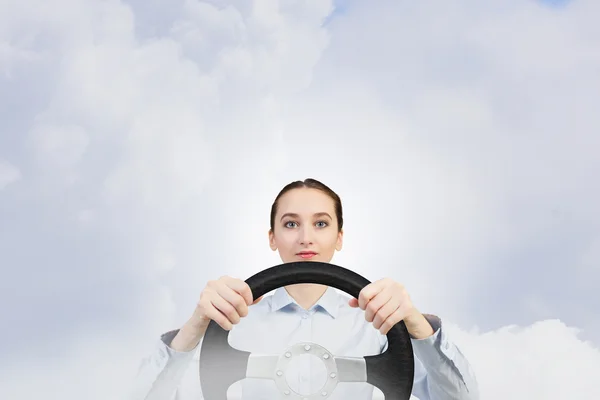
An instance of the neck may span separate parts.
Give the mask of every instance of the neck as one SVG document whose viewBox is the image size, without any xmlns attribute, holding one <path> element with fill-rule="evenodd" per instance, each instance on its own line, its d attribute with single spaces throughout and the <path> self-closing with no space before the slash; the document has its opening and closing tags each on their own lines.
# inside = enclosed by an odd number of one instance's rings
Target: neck
<svg viewBox="0 0 600 400">
<path fill-rule="evenodd" d="M 319 284 L 295 284 L 284 287 L 288 293 L 300 306 L 306 310 L 310 309 L 323 295 L 327 289 L 327 286 Z"/>
</svg>

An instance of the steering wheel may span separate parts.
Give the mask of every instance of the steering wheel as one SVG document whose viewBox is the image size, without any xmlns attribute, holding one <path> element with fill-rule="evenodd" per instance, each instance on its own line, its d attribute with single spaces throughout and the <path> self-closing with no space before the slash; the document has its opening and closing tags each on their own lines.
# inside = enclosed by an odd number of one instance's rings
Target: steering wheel
<svg viewBox="0 0 600 400">
<path fill-rule="evenodd" d="M 387 332 L 388 346 L 386 351 L 378 355 L 359 357 L 341 357 L 333 355 L 325 348 L 315 343 L 305 342 L 294 344 L 279 355 L 258 355 L 232 348 L 228 342 L 229 331 L 223 329 L 215 321 L 210 321 L 202 343 L 199 361 L 199 376 L 203 397 L 207 400 L 227 400 L 227 390 L 233 383 L 246 378 L 259 378 L 273 380 L 282 394 L 281 398 L 293 400 L 302 400 L 325 399 L 329 397 L 339 382 L 366 382 L 380 389 L 388 400 L 407 400 L 411 397 L 414 375 L 414 361 L 413 350 L 409 334 L 403 321 L 396 324 Z M 279 265 L 263 270 L 246 280 L 255 299 L 279 287 L 301 283 L 313 283 L 326 285 L 343 291 L 356 298 L 364 287 L 371 282 L 354 272 L 339 266 L 323 262 L 311 261 L 299 261 Z M 310 395 L 301 395 L 290 388 L 286 379 L 286 367 L 294 356 L 309 354 L 319 357 L 327 370 L 327 381 L 319 391 Z"/>
</svg>

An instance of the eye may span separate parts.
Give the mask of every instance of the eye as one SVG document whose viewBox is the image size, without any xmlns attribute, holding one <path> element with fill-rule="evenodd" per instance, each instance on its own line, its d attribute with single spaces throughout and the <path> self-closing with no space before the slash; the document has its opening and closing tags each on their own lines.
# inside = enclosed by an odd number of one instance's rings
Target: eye
<svg viewBox="0 0 600 400">
<path fill-rule="evenodd" d="M 289 221 L 287 222 L 283 225 L 287 228 L 293 228 L 296 226 L 290 226 L 290 224 L 296 224 L 297 226 L 296 222 L 292 221 Z"/>
<path fill-rule="evenodd" d="M 319 221 L 316 223 L 318 227 L 323 228 L 329 225 L 328 224 L 326 221 Z M 323 224 L 321 225 L 319 227 L 319 224 Z"/>
</svg>

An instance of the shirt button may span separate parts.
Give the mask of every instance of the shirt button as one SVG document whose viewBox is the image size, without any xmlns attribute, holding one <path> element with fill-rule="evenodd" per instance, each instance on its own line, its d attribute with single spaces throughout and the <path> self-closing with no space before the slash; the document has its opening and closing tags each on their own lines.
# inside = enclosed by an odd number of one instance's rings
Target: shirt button
<svg viewBox="0 0 600 400">
<path fill-rule="evenodd" d="M 304 314 L 302 315 L 302 319 L 307 319 L 308 317 L 308 315 Z"/>
</svg>

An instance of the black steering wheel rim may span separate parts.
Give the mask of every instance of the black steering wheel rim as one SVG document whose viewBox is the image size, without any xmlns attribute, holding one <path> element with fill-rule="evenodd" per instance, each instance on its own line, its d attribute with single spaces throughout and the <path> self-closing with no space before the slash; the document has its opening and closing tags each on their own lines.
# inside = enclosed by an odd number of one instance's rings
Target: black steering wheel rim
<svg viewBox="0 0 600 400">
<path fill-rule="evenodd" d="M 275 289 L 292 284 L 307 283 L 321 284 L 341 290 L 353 297 L 358 298 L 360 291 L 371 282 L 355 272 L 334 264 L 315 261 L 298 261 L 274 266 L 261 271 L 246 280 L 255 299 Z M 229 331 L 223 329 L 215 322 L 211 321 L 203 338 L 199 362 L 200 381 L 203 397 L 207 400 L 227 400 L 227 390 L 231 384 L 246 378 L 246 366 L 251 353 L 231 348 L 228 342 Z M 367 382 L 380 389 L 384 394 L 386 400 L 408 400 L 411 395 L 414 377 L 414 355 L 409 333 L 402 320 L 391 328 L 387 334 L 388 346 L 386 351 L 378 355 L 363 357 L 366 363 Z"/>
</svg>

